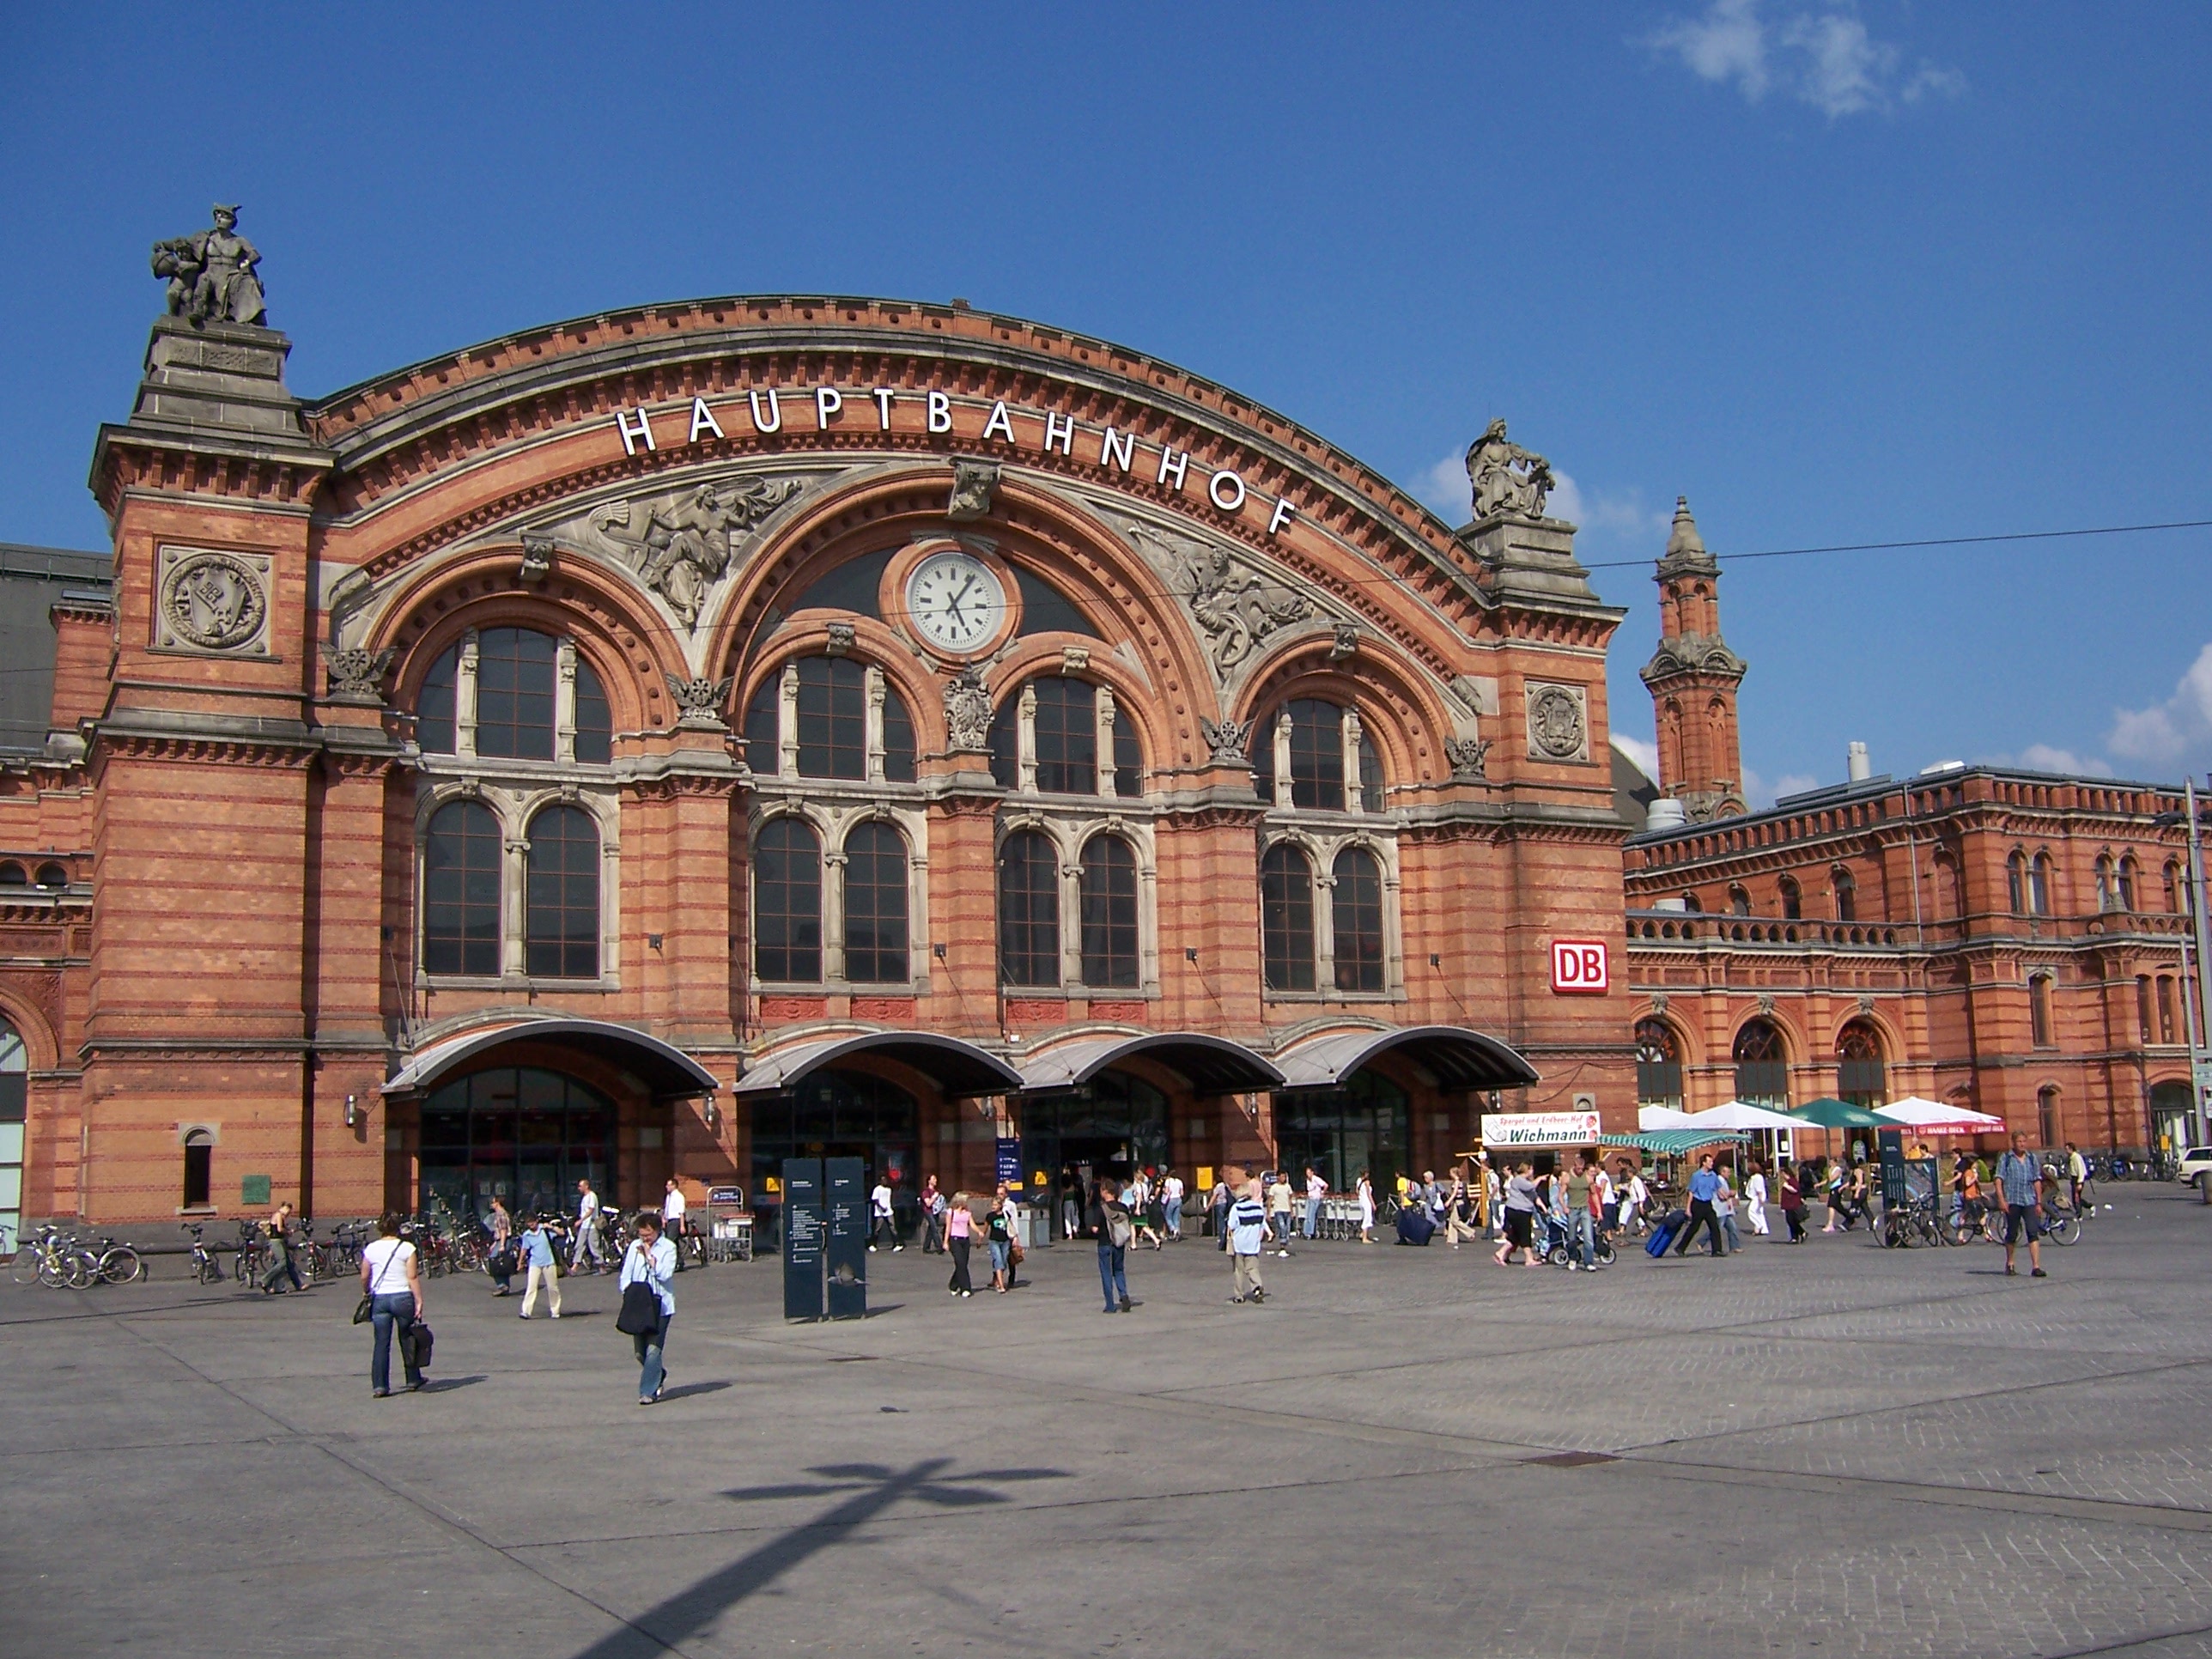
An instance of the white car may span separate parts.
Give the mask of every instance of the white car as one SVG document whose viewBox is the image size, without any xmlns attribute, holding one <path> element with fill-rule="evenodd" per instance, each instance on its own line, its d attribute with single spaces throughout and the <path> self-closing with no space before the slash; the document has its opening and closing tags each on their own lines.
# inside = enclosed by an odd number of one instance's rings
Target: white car
<svg viewBox="0 0 2212 1659">
<path fill-rule="evenodd" d="M 2187 1150 L 2180 1158 L 2177 1176 L 2183 1182 L 2194 1182 L 2201 1173 L 2212 1172 L 2212 1146 L 2200 1146 Z"/>
</svg>

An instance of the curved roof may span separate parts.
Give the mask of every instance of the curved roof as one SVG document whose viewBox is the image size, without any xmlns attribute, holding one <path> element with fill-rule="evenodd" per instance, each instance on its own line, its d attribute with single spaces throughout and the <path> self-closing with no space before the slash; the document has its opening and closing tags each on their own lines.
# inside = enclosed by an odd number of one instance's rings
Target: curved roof
<svg viewBox="0 0 2212 1659">
<path fill-rule="evenodd" d="M 1401 1053 L 1417 1061 L 1445 1088 L 1503 1088 L 1524 1086 L 1539 1081 L 1539 1074 L 1525 1057 L 1502 1041 L 1468 1028 L 1433 1024 L 1382 1030 L 1368 1030 L 1326 1035 L 1303 1043 L 1280 1057 L 1288 1089 L 1336 1087 L 1383 1053 Z"/>
<path fill-rule="evenodd" d="M 932 1078 L 948 1096 L 983 1096 L 1015 1092 L 1024 1085 L 1021 1075 L 997 1056 L 969 1042 L 934 1033 L 893 1030 L 828 1038 L 780 1050 L 748 1066 L 736 1088 L 740 1096 L 787 1091 L 816 1072 L 865 1053 L 902 1063 Z"/>
<path fill-rule="evenodd" d="M 1230 1040 L 1196 1032 L 1172 1032 L 1105 1038 L 1068 1043 L 1032 1058 L 1022 1069 L 1024 1085 L 1034 1091 L 1081 1086 L 1100 1073 L 1140 1056 L 1181 1074 L 1194 1091 L 1200 1094 L 1221 1094 L 1282 1087 L 1285 1075 L 1273 1064 L 1251 1049 Z"/>
<path fill-rule="evenodd" d="M 678 1048 L 629 1027 L 604 1021 L 574 1018 L 526 1019 L 487 1030 L 472 1030 L 440 1042 L 414 1054 L 381 1088 L 386 1096 L 412 1094 L 428 1089 L 467 1061 L 510 1042 L 543 1043 L 580 1050 L 640 1077 L 658 1100 L 673 1100 L 715 1092 L 721 1085 L 714 1075 Z"/>
</svg>

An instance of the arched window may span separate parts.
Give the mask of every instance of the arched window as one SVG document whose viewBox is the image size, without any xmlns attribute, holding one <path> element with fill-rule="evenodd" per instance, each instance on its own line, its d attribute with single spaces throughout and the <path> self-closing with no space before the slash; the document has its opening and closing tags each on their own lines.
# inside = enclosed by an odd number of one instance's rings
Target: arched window
<svg viewBox="0 0 2212 1659">
<path fill-rule="evenodd" d="M 555 758 L 556 641 L 547 635 L 521 629 L 499 628 L 481 630 L 478 635 L 475 726 L 477 754 L 483 757 L 550 761 Z"/>
<path fill-rule="evenodd" d="M 211 1208 L 211 1166 L 214 1137 L 206 1128 L 195 1128 L 186 1132 L 183 1145 L 183 1170 L 181 1206 L 187 1210 Z"/>
<path fill-rule="evenodd" d="M 1638 1021 L 1634 1033 L 1637 1053 L 1638 1103 L 1680 1109 L 1682 1104 L 1683 1075 L 1680 1045 L 1673 1029 L 1663 1021 L 1655 1018 Z"/>
<path fill-rule="evenodd" d="M 2109 854 L 2099 856 L 2095 863 L 2096 896 L 2100 913 L 2111 911 L 2118 908 L 2117 873 L 2114 861 Z"/>
<path fill-rule="evenodd" d="M 754 888 L 755 973 L 761 981 L 774 982 L 816 983 L 822 978 L 821 868 L 818 841 L 811 827 L 799 819 L 787 817 L 773 819 L 761 830 L 755 851 Z"/>
<path fill-rule="evenodd" d="M 2033 860 L 2029 873 L 2029 908 L 2032 915 L 2040 917 L 2051 915 L 2053 862 L 2048 853 L 2039 853 Z"/>
<path fill-rule="evenodd" d="M 579 764 L 606 764 L 611 762 L 611 718 L 610 704 L 603 685 L 594 669 L 579 655 L 576 660 L 574 684 L 574 758 Z"/>
<path fill-rule="evenodd" d="M 1690 914 L 1702 914 L 1702 903 L 1700 896 L 1694 891 L 1688 891 L 1682 895 L 1682 907 L 1685 912 Z"/>
<path fill-rule="evenodd" d="M 861 781 L 866 778 L 866 670 L 862 665 L 848 658 L 803 658 L 798 664 L 798 771 L 801 776 Z"/>
<path fill-rule="evenodd" d="M 526 902 L 526 965 L 531 977 L 596 979 L 599 973 L 599 839 L 592 818 L 580 808 L 563 805 L 544 808 L 531 820 L 527 831 Z"/>
<path fill-rule="evenodd" d="M 1802 920 L 1802 892 L 1798 883 L 1793 877 L 1784 876 L 1779 878 L 1778 885 L 1782 914 L 1785 920 Z"/>
<path fill-rule="evenodd" d="M 2179 914 L 2182 910 L 2182 887 L 2178 860 L 2169 859 L 2163 866 L 2162 871 L 2165 910 L 2170 914 Z"/>
<path fill-rule="evenodd" d="M 427 974 L 490 977 L 500 974 L 501 835 L 495 816 L 479 802 L 463 800 L 441 806 L 429 822 L 425 850 L 422 909 L 422 968 Z"/>
<path fill-rule="evenodd" d="M 2030 976 L 2028 983 L 2032 1045 L 2038 1048 L 2052 1047 L 2052 1020 L 2051 1000 L 2051 979 L 2048 974 L 2036 974 Z"/>
<path fill-rule="evenodd" d="M 1771 1021 L 1759 1016 L 1748 1020 L 1737 1034 L 1731 1051 L 1735 1066 L 1735 1092 L 1738 1099 L 1777 1109 L 1786 1109 L 1788 1100 L 1788 1054 L 1780 1032 Z"/>
<path fill-rule="evenodd" d="M 1141 757 L 1132 722 L 1110 703 L 1111 693 L 1088 682 L 1063 675 L 1032 678 L 1001 701 L 988 737 L 994 779 L 1007 789 L 1033 788 L 1039 793 L 1134 797 L 1143 793 Z M 1110 765 L 1102 770 L 1100 748 L 1102 716 L 1111 708 Z M 1033 781 L 1024 781 L 1024 725 L 1029 729 L 1028 752 L 1034 764 Z"/>
<path fill-rule="evenodd" d="M 1835 906 L 1835 916 L 1839 922 L 1856 921 L 1856 880 L 1847 870 L 1838 866 L 1832 872 L 1832 885 Z"/>
<path fill-rule="evenodd" d="M 17 1249 L 20 1229 L 22 1167 L 25 1161 L 24 1143 L 27 1114 L 27 1053 L 21 1036 L 10 1023 L 0 1019 L 0 1253 L 13 1254 Z"/>
<path fill-rule="evenodd" d="M 1024 987 L 1057 986 L 1060 981 L 1058 858 L 1049 840 L 1036 831 L 1022 831 L 1008 837 L 1000 851 L 999 863 L 1000 957 L 1004 983 Z"/>
<path fill-rule="evenodd" d="M 1337 855 L 1333 867 L 1332 920 L 1334 984 L 1340 991 L 1378 993 L 1385 988 L 1383 883 L 1380 864 L 1370 852 L 1349 847 Z"/>
<path fill-rule="evenodd" d="M 1282 706 L 1273 719 L 1255 721 L 1253 761 L 1255 789 L 1263 801 L 1304 810 L 1382 810 L 1383 782 L 1378 754 L 1364 730 L 1356 730 L 1356 715 L 1339 705 L 1314 699 L 1294 699 Z M 1352 759 L 1357 796 L 1347 796 L 1347 756 Z"/>
<path fill-rule="evenodd" d="M 855 827 L 846 838 L 843 878 L 845 974 L 851 983 L 904 983 L 911 975 L 908 946 L 908 859 L 906 842 L 897 830 L 882 822 L 867 822 Z"/>
<path fill-rule="evenodd" d="M 916 744 L 911 717 L 902 700 L 879 671 L 848 657 L 799 658 L 759 683 L 747 705 L 742 730 L 746 765 L 759 776 L 781 776 L 786 744 L 796 748 L 796 775 L 859 781 L 872 778 L 871 754 L 880 750 L 883 781 L 904 784 L 915 781 Z M 786 686 L 792 690 L 790 730 L 786 730 Z M 879 693 L 880 705 L 872 709 L 871 699 Z"/>
<path fill-rule="evenodd" d="M 421 687 L 417 700 L 416 741 L 423 754 L 453 754 L 457 750 L 457 713 L 456 693 L 459 653 L 458 646 L 442 653 L 433 664 Z"/>
<path fill-rule="evenodd" d="M 1838 1077 L 1838 1093 L 1841 1098 L 1869 1109 L 1886 1103 L 1885 1057 L 1878 1030 L 1869 1021 L 1851 1020 L 1839 1031 L 1837 1046 Z"/>
<path fill-rule="evenodd" d="M 2137 908 L 2137 897 L 2140 886 L 2140 870 L 2136 860 L 2130 855 L 2123 857 L 2119 862 L 2118 879 L 2118 907 L 2124 911 L 2133 912 Z"/>
<path fill-rule="evenodd" d="M 1117 836 L 1096 836 L 1084 846 L 1080 881 L 1082 979 L 1085 986 L 1103 988 L 1130 988 L 1139 984 L 1137 864 L 1131 845 Z"/>
<path fill-rule="evenodd" d="M 2038 1123 L 2042 1144 L 2045 1148 L 2060 1147 L 2064 1144 L 2059 1091 L 2056 1085 L 2045 1085 L 2038 1091 Z"/>
<path fill-rule="evenodd" d="M 1729 904 L 1731 914 L 1747 918 L 1752 915 L 1752 902 L 1747 890 L 1740 884 L 1732 884 L 1729 890 Z"/>
<path fill-rule="evenodd" d="M 2008 855 L 2007 865 L 2008 902 L 2010 912 L 2016 915 L 2027 914 L 2026 877 L 2026 861 L 2022 854 L 2016 850 Z"/>
<path fill-rule="evenodd" d="M 1279 842 L 1268 849 L 1262 861 L 1261 873 L 1264 979 L 1267 988 L 1280 991 L 1313 991 L 1316 988 L 1316 948 L 1313 904 L 1313 869 L 1305 854 L 1293 845 Z"/>
<path fill-rule="evenodd" d="M 0 862 L 0 887 L 21 887 L 28 884 L 28 878 L 23 866 L 12 860 Z"/>
</svg>

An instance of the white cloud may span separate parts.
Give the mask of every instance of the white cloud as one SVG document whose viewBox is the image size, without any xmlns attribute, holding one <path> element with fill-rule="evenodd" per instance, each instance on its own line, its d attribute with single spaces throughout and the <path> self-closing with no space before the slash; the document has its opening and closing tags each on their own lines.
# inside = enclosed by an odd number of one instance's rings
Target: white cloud
<svg viewBox="0 0 2212 1659">
<path fill-rule="evenodd" d="M 1413 494 L 1454 526 L 1465 523 L 1472 513 L 1472 489 L 1462 455 L 1449 454 L 1413 479 Z"/>
<path fill-rule="evenodd" d="M 1580 530 L 1633 546 L 1644 538 L 1656 538 L 1650 550 L 1654 560 L 1659 556 L 1672 520 L 1672 508 L 1645 507 L 1638 491 L 1600 493 L 1586 496 L 1572 475 L 1553 469 L 1553 483 L 1545 507 L 1546 515 L 1575 524 Z M 1412 493 L 1453 525 L 1464 524 L 1472 512 L 1472 493 L 1462 454 L 1454 453 L 1414 477 Z"/>
<path fill-rule="evenodd" d="M 1712 0 L 1702 16 L 1670 19 L 1640 43 L 1657 54 L 1674 58 L 1707 82 L 1735 85 L 1747 102 L 1757 103 L 1775 86 L 1834 120 L 1847 115 L 1891 109 L 1935 97 L 1958 97 L 1966 89 L 1964 75 L 1923 61 L 1905 76 L 1899 46 L 1875 39 L 1848 3 L 1822 12 L 1798 12 L 1771 24 L 1759 13 L 1760 0 Z"/>
<path fill-rule="evenodd" d="M 2180 679 L 2172 696 L 2142 710 L 2116 710 L 2106 743 L 2113 752 L 2133 760 L 2170 763 L 2212 745 L 2212 644 L 2206 645 Z"/>
<path fill-rule="evenodd" d="M 1741 787 L 1747 804 L 1754 811 L 1770 808 L 1778 799 L 1820 787 L 1825 781 L 1810 774 L 1784 773 L 1770 781 L 1755 768 L 1745 765 Z"/>
<path fill-rule="evenodd" d="M 1655 743 L 1616 732 L 1609 733 L 1612 744 L 1637 766 L 1645 776 L 1656 781 L 1658 775 L 1658 754 Z"/>
<path fill-rule="evenodd" d="M 2026 746 L 2017 757 L 2016 763 L 2027 769 L 2075 775 L 2111 776 L 2112 768 L 2101 758 L 2038 742 Z"/>
</svg>

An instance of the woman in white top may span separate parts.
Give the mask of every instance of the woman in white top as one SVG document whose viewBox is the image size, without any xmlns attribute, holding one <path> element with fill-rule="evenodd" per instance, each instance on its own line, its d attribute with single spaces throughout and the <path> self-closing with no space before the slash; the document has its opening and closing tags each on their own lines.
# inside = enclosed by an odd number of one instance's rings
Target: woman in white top
<svg viewBox="0 0 2212 1659">
<path fill-rule="evenodd" d="M 1372 1232 L 1376 1213 L 1373 1188 L 1369 1172 L 1362 1170 L 1357 1185 L 1358 1216 L 1362 1243 L 1374 1243 Z"/>
<path fill-rule="evenodd" d="M 1765 1212 L 1768 1193 L 1767 1184 L 1762 1166 L 1753 1163 L 1746 1183 L 1746 1218 L 1754 1235 L 1767 1236 L 1770 1231 Z"/>
<path fill-rule="evenodd" d="M 655 1330 L 633 1334 L 635 1349 L 641 1368 L 639 1405 L 647 1407 L 659 1401 L 666 1380 L 664 1348 L 675 1308 L 672 1281 L 678 1269 L 677 1247 L 664 1233 L 660 1217 L 644 1210 L 635 1218 L 636 1236 L 625 1253 L 617 1288 L 625 1292 L 632 1284 L 645 1283 L 653 1289 L 660 1307 Z"/>
<path fill-rule="evenodd" d="M 424 1310 L 419 1259 L 414 1245 L 399 1237 L 400 1220 L 397 1213 L 386 1212 L 379 1220 L 379 1237 L 363 1249 L 362 1277 L 364 1294 L 370 1298 L 374 1340 L 372 1366 L 373 1398 L 389 1396 L 390 1352 L 396 1328 L 398 1335 L 407 1392 L 421 1390 L 424 1380 L 413 1358 L 412 1328 Z"/>
</svg>

